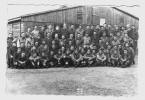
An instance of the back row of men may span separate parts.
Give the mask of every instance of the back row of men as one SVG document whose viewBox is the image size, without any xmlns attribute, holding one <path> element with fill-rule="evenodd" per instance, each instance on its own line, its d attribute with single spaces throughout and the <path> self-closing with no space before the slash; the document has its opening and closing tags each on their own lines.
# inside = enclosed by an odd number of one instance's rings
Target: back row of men
<svg viewBox="0 0 145 100">
<path fill-rule="evenodd" d="M 74 25 L 72 25 L 68 28 L 65 23 L 61 29 L 58 25 L 54 29 L 51 24 L 47 28 L 42 26 L 40 30 L 39 31 L 37 26 L 34 27 L 34 31 L 29 28 L 28 28 L 27 32 L 25 32 L 21 33 L 20 37 L 16 37 L 16 38 L 10 33 L 7 40 L 8 44 L 8 55 L 7 53 L 8 63 L 9 67 L 16 68 L 42 68 L 46 67 L 63 66 L 97 66 L 95 65 L 104 66 L 118 66 L 125 67 L 129 66 L 134 63 L 135 53 L 137 49 L 137 45 L 138 35 L 137 31 L 134 26 L 129 26 L 125 27 L 121 26 L 122 27 L 116 26 L 118 25 L 113 26 L 105 24 L 102 26 L 96 25 L 98 26 L 86 26 L 85 30 L 81 25 L 76 29 L 75 30 Z"/>
</svg>

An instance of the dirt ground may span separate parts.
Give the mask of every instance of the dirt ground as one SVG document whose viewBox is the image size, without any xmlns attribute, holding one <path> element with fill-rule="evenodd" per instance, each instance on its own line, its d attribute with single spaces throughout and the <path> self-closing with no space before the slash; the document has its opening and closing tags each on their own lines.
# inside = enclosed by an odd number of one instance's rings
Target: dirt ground
<svg viewBox="0 0 145 100">
<path fill-rule="evenodd" d="M 62 95 L 89 95 L 116 96 L 125 96 L 132 95 L 136 94 L 137 80 L 136 69 L 135 67 L 127 68 L 123 68 L 103 67 L 88 67 L 84 68 L 59 68 L 39 69 L 8 69 L 6 75 L 7 78 L 6 83 L 6 92 L 12 94 L 37 94 Z"/>
</svg>

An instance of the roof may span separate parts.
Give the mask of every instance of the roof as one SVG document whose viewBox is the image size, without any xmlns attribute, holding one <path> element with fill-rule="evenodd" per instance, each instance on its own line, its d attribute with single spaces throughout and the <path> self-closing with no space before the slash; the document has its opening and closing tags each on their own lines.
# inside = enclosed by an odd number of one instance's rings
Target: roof
<svg viewBox="0 0 145 100">
<path fill-rule="evenodd" d="M 52 10 L 39 12 L 35 13 L 27 14 L 14 18 L 8 20 L 8 22 L 10 22 L 16 20 L 18 19 L 16 18 L 21 18 L 30 16 L 42 14 L 49 13 L 57 11 L 65 10 L 70 9 L 81 7 L 84 7 L 82 6 L 77 6 L 73 7 L 68 7 L 56 9 Z"/>
<path fill-rule="evenodd" d="M 140 19 L 134 15 L 131 14 L 120 9 L 115 7 L 111 7 L 119 11 L 132 17 L 138 20 Z"/>
<path fill-rule="evenodd" d="M 42 14 L 49 13 L 57 11 L 65 10 L 70 9 L 81 7 L 86 7 L 84 6 L 77 6 L 73 7 L 68 7 L 56 9 L 47 11 L 40 12 L 28 14 L 24 15 L 14 18 L 8 20 L 8 22 L 11 22 L 21 20 L 21 18 L 31 16 Z M 138 20 L 139 20 L 139 18 L 133 15 L 118 8 L 114 7 L 112 7 L 112 8 L 117 10 L 132 17 Z"/>
</svg>

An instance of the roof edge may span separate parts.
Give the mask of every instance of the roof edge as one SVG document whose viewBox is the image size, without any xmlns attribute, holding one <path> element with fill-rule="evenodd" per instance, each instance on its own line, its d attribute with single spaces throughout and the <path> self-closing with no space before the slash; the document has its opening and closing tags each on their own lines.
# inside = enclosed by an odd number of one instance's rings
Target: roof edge
<svg viewBox="0 0 145 100">
<path fill-rule="evenodd" d="M 127 12 L 115 7 L 112 7 L 112 8 L 117 10 L 130 16 L 138 20 L 140 19 L 134 15 Z"/>
</svg>

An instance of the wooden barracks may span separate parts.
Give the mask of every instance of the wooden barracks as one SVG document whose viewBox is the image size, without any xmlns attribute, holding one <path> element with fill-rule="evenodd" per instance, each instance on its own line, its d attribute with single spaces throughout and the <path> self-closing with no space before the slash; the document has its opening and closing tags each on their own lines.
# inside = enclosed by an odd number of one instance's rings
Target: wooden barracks
<svg viewBox="0 0 145 100">
<path fill-rule="evenodd" d="M 64 23 L 78 25 L 76 24 L 89 25 L 96 25 L 101 23 L 104 22 L 111 25 L 120 25 L 118 24 L 125 25 L 129 24 L 131 25 L 135 25 L 135 26 L 138 30 L 139 18 L 133 15 L 126 12 L 115 7 L 107 7 L 83 6 L 78 6 L 76 7 L 72 7 L 64 8 L 53 10 L 37 13 L 29 14 L 21 16 L 16 18 L 10 19 L 8 21 L 8 31 L 9 33 L 13 33 L 15 35 L 19 35 L 19 33 L 26 31 L 28 27 L 32 28 L 33 27 L 36 25 L 41 25 L 58 24 L 62 24 Z"/>
</svg>

